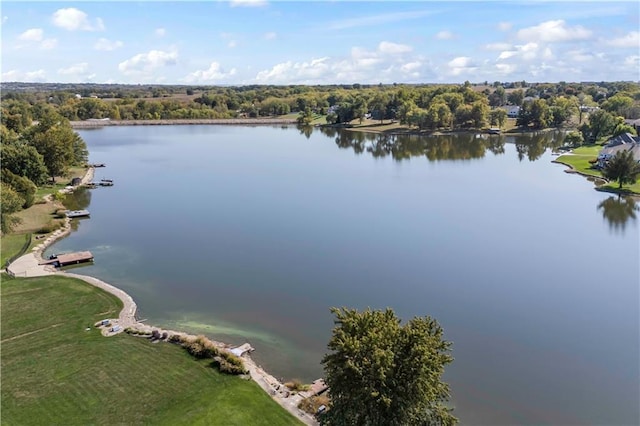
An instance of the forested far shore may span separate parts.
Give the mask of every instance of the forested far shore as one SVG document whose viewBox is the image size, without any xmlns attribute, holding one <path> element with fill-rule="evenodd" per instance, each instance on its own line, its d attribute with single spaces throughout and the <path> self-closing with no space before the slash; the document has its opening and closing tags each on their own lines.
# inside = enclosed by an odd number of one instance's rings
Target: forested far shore
<svg viewBox="0 0 640 426">
<path fill-rule="evenodd" d="M 106 119 L 118 121 L 145 120 L 175 120 L 252 119 L 276 117 L 305 124 L 342 124 L 367 120 L 392 121 L 423 131 L 478 129 L 506 126 L 508 117 L 516 120 L 515 126 L 525 129 L 536 129 L 581 126 L 591 112 L 601 110 L 626 120 L 640 118 L 640 84 L 633 82 L 530 83 L 525 81 L 515 82 L 497 82 L 475 84 L 410 85 L 406 84 L 380 85 L 351 84 L 324 86 L 191 86 L 22 83 L 2 83 L 3 120 L 22 120 L 26 123 L 29 118 L 25 105 L 43 103 L 53 106 L 60 115 L 71 121 L 81 121 Z"/>
</svg>

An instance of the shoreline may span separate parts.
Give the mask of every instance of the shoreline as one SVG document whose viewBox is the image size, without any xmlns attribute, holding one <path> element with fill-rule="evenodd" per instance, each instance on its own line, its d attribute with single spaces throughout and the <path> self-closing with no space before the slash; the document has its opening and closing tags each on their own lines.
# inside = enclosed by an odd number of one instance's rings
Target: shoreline
<svg viewBox="0 0 640 426">
<path fill-rule="evenodd" d="M 624 190 L 619 190 L 615 188 L 602 188 L 603 185 L 610 182 L 605 178 L 601 176 L 595 176 L 582 172 L 578 170 L 572 165 L 568 163 L 555 159 L 550 162 L 568 167 L 563 172 L 570 174 L 577 174 L 583 177 L 587 178 L 588 181 L 592 181 L 594 184 L 594 190 L 598 191 L 598 192 L 614 194 L 619 196 L 630 197 L 636 201 L 640 201 L 640 194 L 633 192 L 624 192 Z M 605 183 L 598 185 L 598 181 Z M 568 155 L 567 153 L 562 155 Z"/>
<path fill-rule="evenodd" d="M 196 335 L 145 324 L 139 321 L 136 316 L 137 310 L 137 305 L 133 298 L 123 290 L 113 285 L 92 276 L 57 270 L 51 266 L 38 264 L 43 261 L 42 252 L 58 240 L 71 232 L 70 219 L 66 218 L 65 223 L 62 228 L 56 231 L 26 254 L 17 259 L 5 270 L 12 276 L 19 276 L 9 268 L 19 260 L 31 257 L 37 263 L 35 267 L 31 261 L 31 268 L 39 269 L 32 276 L 56 275 L 79 279 L 89 284 L 117 297 L 123 304 L 117 319 L 109 318 L 111 323 L 109 327 L 102 327 L 102 336 L 109 337 L 123 332 L 127 329 L 150 333 L 155 330 L 162 334 L 166 332 L 169 336 L 177 335 L 189 338 L 197 338 Z M 304 424 L 314 426 L 319 424 L 314 417 L 298 408 L 298 404 L 304 397 L 299 393 L 291 394 L 283 383 L 267 372 L 251 358 L 247 350 L 240 357 L 249 373 L 250 378 L 276 402 Z M 87 171 L 76 188 L 92 181 L 95 173 L 95 167 L 89 167 Z M 222 342 L 206 338 L 222 350 L 230 351 L 234 346 Z M 59 191 L 69 193 L 74 190 L 65 188 Z M 116 331 L 110 331 L 116 326 L 120 326 Z"/>
<path fill-rule="evenodd" d="M 149 125 L 288 125 L 297 123 L 296 119 L 274 118 L 235 118 L 231 119 L 169 119 L 147 120 L 100 120 L 102 119 L 79 121 L 70 121 L 72 129 L 81 129 L 100 128 L 108 126 L 126 126 Z"/>
</svg>

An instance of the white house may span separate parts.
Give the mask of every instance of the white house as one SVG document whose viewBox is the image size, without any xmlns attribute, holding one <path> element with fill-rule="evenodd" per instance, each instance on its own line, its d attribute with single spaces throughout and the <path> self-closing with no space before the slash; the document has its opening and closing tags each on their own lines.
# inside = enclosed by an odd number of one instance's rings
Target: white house
<svg viewBox="0 0 640 426">
<path fill-rule="evenodd" d="M 609 160 L 619 152 L 622 151 L 628 151 L 632 152 L 634 159 L 640 163 L 640 137 L 627 133 L 622 134 L 612 138 L 604 145 L 602 150 L 599 153 L 597 159 L 597 164 L 598 168 L 603 168 Z"/>
</svg>

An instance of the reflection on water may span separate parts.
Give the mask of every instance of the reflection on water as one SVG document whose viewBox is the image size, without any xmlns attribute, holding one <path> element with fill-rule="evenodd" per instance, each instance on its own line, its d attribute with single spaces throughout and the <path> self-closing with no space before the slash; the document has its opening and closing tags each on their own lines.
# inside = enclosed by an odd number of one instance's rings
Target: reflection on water
<svg viewBox="0 0 640 426">
<path fill-rule="evenodd" d="M 229 343 L 250 343 L 256 348 L 255 359 L 274 375 L 313 381 L 322 374 L 320 364 L 332 326 L 331 306 L 393 308 L 403 319 L 430 314 L 442 323 L 456 359 L 446 373 L 461 424 L 638 424 L 638 268 L 583 268 L 584 259 L 593 258 L 593 247 L 607 247 L 598 252 L 598 264 L 614 264 L 622 253 L 638 253 L 636 211 L 624 200 L 607 201 L 593 210 L 606 197 L 579 176 L 567 176 L 553 163 L 549 150 L 563 143 L 553 132 L 495 136 L 464 134 L 432 136 L 369 134 L 335 129 L 235 126 L 135 126 L 82 132 L 95 162 L 106 162 L 107 169 L 96 169 L 96 180 L 107 176 L 119 182 L 114 188 L 93 190 L 90 209 L 92 214 L 71 237 L 55 243 L 51 252 L 91 250 L 97 260 L 82 271 L 123 288 L 137 301 L 141 317 L 156 325 L 189 329 Z M 75 207 L 84 208 L 92 191 L 78 192 Z M 618 223 L 619 235 L 612 235 L 602 214 Z M 626 205 L 627 221 L 618 220 L 620 204 Z"/>
<path fill-rule="evenodd" d="M 628 222 L 636 220 L 636 212 L 640 210 L 633 198 L 629 197 L 612 196 L 599 203 L 597 209 L 602 211 L 603 218 L 608 222 L 610 230 L 615 233 L 619 233 L 623 234 Z"/>
<path fill-rule="evenodd" d="M 468 160 L 484 158 L 487 150 L 495 155 L 503 154 L 505 142 L 515 144 L 519 160 L 526 158 L 532 161 L 539 159 L 544 153 L 547 148 L 557 148 L 563 145 L 564 138 L 562 132 L 535 132 L 513 135 L 492 135 L 465 133 L 438 135 L 395 134 L 340 131 L 334 128 L 318 128 L 323 134 L 335 138 L 335 142 L 338 147 L 344 149 L 351 148 L 357 155 L 366 152 L 377 158 L 389 156 L 398 161 L 407 160 L 413 157 L 425 157 L 430 161 L 453 160 Z M 308 127 L 300 130 L 306 137 L 311 128 Z"/>
</svg>

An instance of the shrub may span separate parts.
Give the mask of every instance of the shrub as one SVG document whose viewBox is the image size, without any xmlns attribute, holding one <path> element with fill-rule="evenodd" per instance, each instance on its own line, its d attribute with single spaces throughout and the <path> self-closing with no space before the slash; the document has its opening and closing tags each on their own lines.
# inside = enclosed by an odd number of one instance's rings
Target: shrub
<svg viewBox="0 0 640 426">
<path fill-rule="evenodd" d="M 297 379 L 293 379 L 293 380 L 284 384 L 289 390 L 298 392 L 299 391 L 305 391 L 309 389 L 311 385 L 305 384 L 303 384 L 301 380 Z"/>
<path fill-rule="evenodd" d="M 59 221 L 50 220 L 47 224 L 41 227 L 36 233 L 41 234 L 47 234 L 53 232 L 58 229 L 62 226 L 62 223 Z"/>
<path fill-rule="evenodd" d="M 163 332 L 161 338 L 164 340 L 166 340 L 168 336 L 168 333 L 167 332 Z"/>
<path fill-rule="evenodd" d="M 317 414 L 319 407 L 323 405 L 328 408 L 330 402 L 329 398 L 325 395 L 321 395 L 319 396 L 315 396 L 301 400 L 298 406 L 301 410 L 313 415 Z"/>
<path fill-rule="evenodd" d="M 177 334 L 171 334 L 173 335 L 169 336 L 168 341 L 172 343 L 176 343 L 180 344 L 183 343 L 183 338 L 181 335 Z"/>
</svg>

